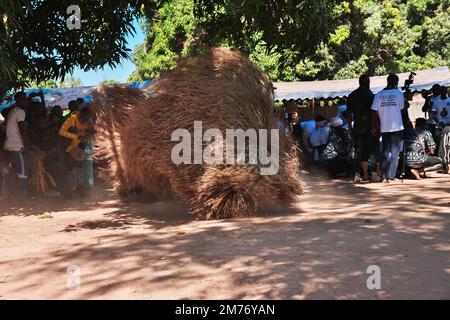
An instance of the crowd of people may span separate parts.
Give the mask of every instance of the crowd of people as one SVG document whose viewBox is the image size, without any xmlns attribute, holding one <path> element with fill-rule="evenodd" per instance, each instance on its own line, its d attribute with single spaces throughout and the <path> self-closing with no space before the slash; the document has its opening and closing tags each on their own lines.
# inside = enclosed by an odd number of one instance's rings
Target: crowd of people
<svg viewBox="0 0 450 320">
<path fill-rule="evenodd" d="M 48 110 L 42 92 L 26 94 L 25 92 L 17 92 L 14 96 L 13 104 L 1 111 L 3 121 L 0 125 L 0 143 L 3 147 L 0 151 L 0 194 L 7 199 L 15 199 L 21 201 L 31 194 L 43 193 L 49 196 L 59 196 L 64 199 L 87 196 L 87 190 L 93 186 L 92 138 L 95 131 L 94 121 L 95 115 L 90 105 L 81 98 L 68 102 L 67 115 L 61 106 L 55 105 Z M 34 188 L 30 185 L 30 180 L 39 181 Z M 36 164 L 33 168 L 32 164 Z"/>
<path fill-rule="evenodd" d="M 419 180 L 429 171 L 438 171 L 448 174 L 450 158 L 450 100 L 446 87 L 434 85 L 430 94 L 424 92 L 425 103 L 422 109 L 426 117 L 410 121 L 408 114 L 408 100 L 400 89 L 398 76 L 392 74 L 387 77 L 387 87 L 375 95 L 371 92 L 369 76 L 364 75 L 359 78 L 359 87 L 350 94 L 347 100 L 341 100 L 338 105 L 338 113 L 329 121 L 320 114 L 310 121 L 301 121 L 289 114 L 280 118 L 278 127 L 298 141 L 304 157 L 308 153 L 312 161 L 326 169 L 334 177 L 352 177 L 355 183 L 374 182 L 390 183 L 408 175 Z M 0 194 L 10 199 L 22 200 L 31 192 L 40 192 L 50 195 L 58 195 L 64 199 L 86 196 L 88 189 L 93 186 L 93 136 L 95 132 L 95 113 L 91 105 L 81 98 L 68 102 L 67 115 L 61 106 L 53 106 L 48 111 L 42 92 L 28 94 L 19 92 L 14 95 L 14 104 L 1 111 L 3 122 L 0 117 L 0 143 L 3 147 L 0 151 Z M 30 190 L 30 176 L 37 182 L 34 186 L 41 190 Z M 39 163 L 31 168 L 30 163 Z M 40 161 L 30 161 L 30 157 Z"/>
<path fill-rule="evenodd" d="M 420 180 L 431 170 L 449 174 L 450 150 L 450 100 L 446 87 L 435 84 L 430 94 L 424 91 L 425 103 L 423 109 L 426 118 L 419 118 L 412 122 L 408 116 L 409 96 L 398 89 L 399 81 L 397 74 L 388 75 L 386 88 L 374 95 L 370 88 L 370 76 L 362 75 L 359 80 L 359 87 L 350 94 L 346 100 L 341 100 L 338 104 L 338 114 L 329 121 L 321 115 L 316 115 L 314 120 L 291 122 L 292 133 L 303 151 L 303 156 L 309 155 L 314 162 L 322 166 L 334 177 L 352 176 L 355 183 L 378 182 L 391 183 L 407 176 Z"/>
</svg>

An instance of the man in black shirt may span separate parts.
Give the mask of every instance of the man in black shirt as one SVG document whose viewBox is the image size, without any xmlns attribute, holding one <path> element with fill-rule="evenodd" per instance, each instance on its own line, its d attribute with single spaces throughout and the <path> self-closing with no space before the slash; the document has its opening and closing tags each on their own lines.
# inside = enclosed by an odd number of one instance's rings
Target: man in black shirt
<svg viewBox="0 0 450 320">
<path fill-rule="evenodd" d="M 355 148 L 355 183 L 359 183 L 369 180 L 369 157 L 373 158 L 375 170 L 372 173 L 372 181 L 379 181 L 378 169 L 378 139 L 371 134 L 371 107 L 374 99 L 374 95 L 370 89 L 370 77 L 367 75 L 362 75 L 359 79 L 359 88 L 354 91 L 349 95 L 347 104 L 349 129 L 351 130 Z M 362 180 L 360 173 L 364 174 Z M 354 123 L 352 128 L 352 119 Z"/>
</svg>

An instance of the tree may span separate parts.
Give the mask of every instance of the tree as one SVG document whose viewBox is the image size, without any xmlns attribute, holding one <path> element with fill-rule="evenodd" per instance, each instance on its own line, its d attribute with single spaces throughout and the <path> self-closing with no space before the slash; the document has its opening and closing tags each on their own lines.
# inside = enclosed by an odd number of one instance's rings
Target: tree
<svg viewBox="0 0 450 320">
<path fill-rule="evenodd" d="M 148 36 L 146 43 L 138 47 L 134 54 L 134 60 L 138 68 L 130 78 L 134 80 L 150 79 L 173 66 L 175 58 L 201 50 L 202 45 L 209 46 L 221 45 L 238 47 L 248 53 L 251 59 L 265 71 L 275 81 L 313 80 L 354 78 L 366 72 L 372 75 L 426 69 L 440 65 L 450 65 L 450 0 L 413 0 L 409 1 L 363 0 L 335 1 L 312 0 L 292 1 L 249 1 L 227 0 L 210 1 L 204 0 L 171 0 L 147 19 Z M 180 5 L 183 9 L 172 13 Z"/>
<path fill-rule="evenodd" d="M 278 66 L 270 66 L 273 75 L 277 74 L 278 67 L 282 62 L 278 47 L 288 48 L 305 54 L 313 46 L 304 44 L 306 40 L 311 41 L 319 41 L 322 36 L 326 36 L 328 23 L 327 16 L 331 9 L 332 1 L 302 0 L 296 4 L 292 1 L 227 1 L 173 0 L 167 2 L 147 17 L 147 40 L 136 49 L 133 56 L 137 69 L 128 80 L 139 80 L 153 78 L 160 72 L 168 70 L 175 65 L 175 59 L 180 56 L 190 55 L 210 46 L 222 45 L 236 47 L 251 54 L 252 58 L 259 59 L 267 65 L 273 62 Z M 267 51 L 276 52 L 275 56 L 270 56 Z"/>
<path fill-rule="evenodd" d="M 160 72 L 169 70 L 175 66 L 175 59 L 180 56 L 192 54 L 195 42 L 195 34 L 197 23 L 193 13 L 194 4 L 193 0 L 173 0 L 167 2 L 155 12 L 151 12 L 151 16 L 147 18 L 147 24 L 143 26 L 146 31 L 147 37 L 146 41 L 138 46 L 135 50 L 133 56 L 133 60 L 137 67 L 136 71 L 129 77 L 128 81 L 134 81 L 146 79 L 152 79 L 157 76 Z"/>
<path fill-rule="evenodd" d="M 58 88 L 59 85 L 58 84 L 55 80 L 51 79 L 49 80 L 43 81 L 39 83 L 34 82 L 36 81 L 27 82 L 29 83 L 27 87 L 29 89 L 34 89 L 36 88 L 41 89 L 54 88 Z"/>
<path fill-rule="evenodd" d="M 16 18 L 16 13 L 20 11 L 20 6 L 18 2 L 13 0 L 5 0 L 0 2 L 0 78 L 1 79 L 0 86 L 0 99 L 8 89 L 8 85 L 7 83 L 12 81 L 16 75 L 16 70 L 13 58 L 12 43 L 11 39 L 8 35 L 14 30 L 21 30 L 21 27 Z M 24 3 L 24 5 L 29 7 L 30 3 Z"/>
<path fill-rule="evenodd" d="M 99 85 L 104 86 L 112 86 L 118 84 L 119 84 L 119 82 L 115 80 L 103 80 L 105 81 L 101 81 L 99 84 Z"/>
<path fill-rule="evenodd" d="M 323 79 L 330 78 L 339 79 L 355 77 L 364 72 L 378 75 L 392 72 L 396 73 L 417 70 L 426 69 L 440 65 L 450 64 L 450 57 L 444 48 L 450 32 L 449 16 L 450 14 L 449 1 L 422 0 L 408 1 L 382 1 L 360 0 L 358 1 L 344 1 L 334 9 L 335 21 L 343 21 L 335 27 L 327 42 L 322 42 L 313 55 L 300 61 L 295 67 L 299 77 L 310 79 L 316 78 Z M 429 36 L 431 28 L 438 32 L 439 36 L 433 38 Z"/>
<path fill-rule="evenodd" d="M 61 81 L 58 86 L 60 88 L 72 88 L 79 87 L 83 85 L 80 79 L 70 76 L 64 79 L 64 81 Z"/>
<path fill-rule="evenodd" d="M 153 1 L 136 1 L 117 0 L 101 1 L 79 0 L 75 2 L 81 9 L 81 29 L 69 29 L 66 24 L 66 20 L 69 16 L 66 11 L 69 6 L 73 4 L 73 0 L 1 0 L 0 5 L 0 59 L 0 75 L 2 79 L 0 86 L 0 95 L 11 89 L 27 86 L 27 81 L 34 81 L 40 83 L 49 79 L 63 79 L 78 66 L 84 70 L 88 70 L 107 65 L 114 67 L 124 58 L 128 57 L 130 51 L 127 47 L 126 36 L 134 31 L 132 22 L 138 15 L 143 3 L 150 9 Z"/>
<path fill-rule="evenodd" d="M 233 39 L 248 39 L 246 26 L 238 21 L 250 21 L 249 27 L 262 33 L 256 46 L 249 50 L 251 56 L 277 80 L 339 79 L 356 77 L 362 73 L 377 74 L 425 69 L 444 64 L 450 64 L 450 59 L 448 46 L 450 34 L 450 1 L 424 0 L 403 1 L 367 0 L 351 0 L 349 1 L 317 1 L 316 9 L 321 8 L 317 23 L 312 22 L 312 34 L 306 29 L 306 35 L 302 35 L 299 29 L 288 27 L 283 34 L 284 23 L 276 24 L 277 19 L 283 20 L 296 21 L 295 17 L 300 18 L 303 9 L 308 8 L 315 13 L 314 7 L 306 1 L 298 1 L 293 4 L 289 1 L 279 1 L 275 24 L 264 18 L 270 8 L 277 8 L 271 1 L 250 3 L 250 2 L 229 1 L 215 2 L 215 6 L 200 2 L 207 14 L 207 22 L 203 23 L 209 31 L 209 37 L 215 39 L 226 36 L 225 31 Z M 219 31 L 219 26 L 232 12 L 231 21 L 225 24 L 229 27 L 223 31 Z M 224 14 L 219 13 L 218 2 L 225 6 Z M 267 48 L 266 53 L 260 49 L 261 44 Z M 234 6 L 228 14 L 226 9 L 230 5 Z M 234 41 L 238 43 L 244 40 Z"/>
<path fill-rule="evenodd" d="M 37 83 L 34 81 L 28 81 L 27 89 L 41 89 L 62 88 L 70 88 L 79 87 L 83 85 L 80 79 L 70 76 L 64 79 L 64 81 L 60 81 L 59 83 L 53 79 L 48 80 Z"/>
<path fill-rule="evenodd" d="M 333 9 L 340 2 L 333 0 L 300 0 L 296 1 L 284 0 L 259 0 L 255 1 L 225 0 L 210 1 L 206 0 L 196 0 L 194 10 L 201 26 L 206 31 L 206 42 L 211 45 L 219 44 L 225 42 L 240 48 L 249 54 L 258 42 L 264 42 L 269 52 L 276 47 L 279 51 L 288 50 L 295 52 L 299 56 L 304 57 L 313 52 L 315 47 L 324 39 L 328 37 L 330 29 L 335 22 L 332 15 Z M 257 39 L 253 36 L 258 33 Z"/>
</svg>

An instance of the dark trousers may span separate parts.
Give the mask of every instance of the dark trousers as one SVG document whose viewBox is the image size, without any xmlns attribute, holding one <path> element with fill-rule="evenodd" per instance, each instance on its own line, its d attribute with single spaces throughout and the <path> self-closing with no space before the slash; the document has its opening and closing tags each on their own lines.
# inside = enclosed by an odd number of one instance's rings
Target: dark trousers
<svg viewBox="0 0 450 320">
<path fill-rule="evenodd" d="M 410 164 L 408 167 L 409 169 L 424 170 L 425 172 L 430 171 L 436 171 L 441 169 L 443 164 L 443 162 L 439 157 L 433 156 L 429 156 L 427 155 L 424 160 L 423 162 L 417 163 L 413 165 Z M 430 168 L 432 169 L 428 170 L 426 170 Z"/>
<path fill-rule="evenodd" d="M 394 132 L 382 133 L 382 141 L 381 164 L 381 173 L 382 179 L 392 180 L 395 178 L 398 166 L 400 153 L 403 147 L 403 131 Z"/>
<path fill-rule="evenodd" d="M 354 154 L 354 171 L 357 172 L 362 173 L 361 162 L 370 162 L 372 165 L 372 171 L 377 171 L 377 165 L 379 162 L 379 155 L 380 151 L 379 144 L 379 139 L 375 137 L 370 133 L 360 133 L 356 134 L 353 134 L 352 138 L 353 140 L 355 153 Z"/>
<path fill-rule="evenodd" d="M 343 158 L 337 157 L 336 158 L 324 161 L 323 164 L 326 168 L 331 176 L 335 177 L 342 174 L 349 175 L 353 173 L 351 161 L 347 158 Z"/>
<path fill-rule="evenodd" d="M 438 157 L 434 156 L 427 156 L 423 164 L 424 168 L 435 166 L 435 165 L 442 164 L 442 160 Z"/>
</svg>

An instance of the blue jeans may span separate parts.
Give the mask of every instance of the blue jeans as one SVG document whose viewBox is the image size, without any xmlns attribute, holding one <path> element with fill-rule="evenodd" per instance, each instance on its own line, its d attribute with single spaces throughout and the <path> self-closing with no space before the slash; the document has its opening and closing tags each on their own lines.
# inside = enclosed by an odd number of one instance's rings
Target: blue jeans
<svg viewBox="0 0 450 320">
<path fill-rule="evenodd" d="M 27 191 L 28 178 L 27 173 L 28 175 L 28 169 L 26 164 L 25 153 L 22 151 L 9 151 L 11 163 L 17 174 L 18 179 L 16 188 L 13 193 L 16 195 L 17 199 L 21 200 L 25 198 Z"/>
<path fill-rule="evenodd" d="M 393 180 L 395 178 L 398 166 L 399 160 L 399 155 L 403 148 L 403 131 L 397 131 L 395 132 L 382 133 L 382 142 L 381 165 L 381 175 L 383 179 Z"/>
</svg>

